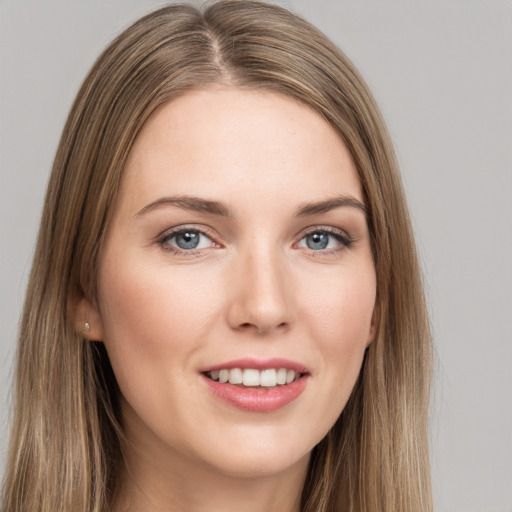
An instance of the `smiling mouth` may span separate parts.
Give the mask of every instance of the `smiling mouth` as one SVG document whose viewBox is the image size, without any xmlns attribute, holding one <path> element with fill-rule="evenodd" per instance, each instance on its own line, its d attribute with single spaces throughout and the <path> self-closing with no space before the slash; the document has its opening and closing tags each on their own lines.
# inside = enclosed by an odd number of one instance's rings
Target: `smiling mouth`
<svg viewBox="0 0 512 512">
<path fill-rule="evenodd" d="M 286 368 L 273 368 L 261 370 L 250 368 L 233 368 L 231 369 L 224 369 L 208 371 L 203 374 L 210 379 L 221 384 L 226 383 L 243 387 L 274 388 L 277 386 L 284 386 L 298 380 L 305 374 Z"/>
</svg>

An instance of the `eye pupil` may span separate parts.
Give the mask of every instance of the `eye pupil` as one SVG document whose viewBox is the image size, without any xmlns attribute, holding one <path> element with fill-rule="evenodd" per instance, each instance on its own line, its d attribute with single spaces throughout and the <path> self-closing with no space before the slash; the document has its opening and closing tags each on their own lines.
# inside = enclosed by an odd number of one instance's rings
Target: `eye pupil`
<svg viewBox="0 0 512 512">
<path fill-rule="evenodd" d="M 308 235 L 306 238 L 306 243 L 308 247 L 313 250 L 318 250 L 325 249 L 329 242 L 329 234 L 325 233 L 318 232 Z"/>
<path fill-rule="evenodd" d="M 200 234 L 196 232 L 186 231 L 188 232 L 183 232 L 176 235 L 176 244 L 179 248 L 184 249 L 192 249 L 196 248 L 199 244 L 200 238 Z"/>
</svg>

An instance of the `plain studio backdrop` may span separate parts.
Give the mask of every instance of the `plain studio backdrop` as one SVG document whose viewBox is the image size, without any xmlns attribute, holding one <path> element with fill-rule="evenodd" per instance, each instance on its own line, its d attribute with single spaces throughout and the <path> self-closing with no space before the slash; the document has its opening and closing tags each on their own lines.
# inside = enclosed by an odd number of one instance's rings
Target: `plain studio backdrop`
<svg viewBox="0 0 512 512">
<path fill-rule="evenodd" d="M 401 0 L 283 0 L 279 3 L 301 14 L 329 35 L 359 68 L 380 104 L 396 145 L 422 259 L 437 354 L 431 424 L 432 464 L 437 512 L 512 512 L 512 229 L 512 2 L 503 0 Z M 9 416 L 12 365 L 17 328 L 48 176 L 64 121 L 81 81 L 104 46 L 134 19 L 163 3 L 150 0 L 23 0 L 0 0 L 0 245 L 1 249 L 0 356 L 0 467 L 4 465 Z"/>
</svg>

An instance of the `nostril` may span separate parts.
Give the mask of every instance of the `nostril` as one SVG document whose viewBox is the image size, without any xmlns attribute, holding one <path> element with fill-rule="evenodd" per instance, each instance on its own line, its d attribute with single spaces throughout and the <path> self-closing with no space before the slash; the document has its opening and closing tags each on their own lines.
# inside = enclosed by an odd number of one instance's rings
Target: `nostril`
<svg viewBox="0 0 512 512">
<path fill-rule="evenodd" d="M 260 334 L 266 334 L 274 330 L 283 331 L 287 329 L 289 325 L 288 322 L 281 322 L 276 325 L 263 325 L 263 323 L 249 322 L 244 322 L 239 324 L 237 328 L 238 330 L 247 332 L 252 331 L 256 332 Z"/>
</svg>

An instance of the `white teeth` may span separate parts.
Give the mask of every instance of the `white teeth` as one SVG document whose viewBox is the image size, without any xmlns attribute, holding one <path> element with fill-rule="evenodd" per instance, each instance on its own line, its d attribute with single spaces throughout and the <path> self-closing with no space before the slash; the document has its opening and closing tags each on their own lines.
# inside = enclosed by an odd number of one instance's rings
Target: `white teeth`
<svg viewBox="0 0 512 512">
<path fill-rule="evenodd" d="M 244 369 L 238 368 L 232 369 L 213 370 L 207 374 L 211 379 L 223 383 L 227 383 L 239 385 L 242 384 L 249 387 L 274 387 L 277 385 L 283 385 L 288 384 L 300 378 L 301 374 L 286 368 L 260 370 L 248 368 Z"/>
<path fill-rule="evenodd" d="M 229 383 L 232 384 L 242 384 L 243 380 L 243 374 L 241 369 L 239 368 L 234 368 L 229 371 Z"/>
<path fill-rule="evenodd" d="M 269 370 L 264 370 L 261 372 L 260 379 L 260 385 L 266 387 L 271 387 L 276 386 L 277 383 L 276 378 L 276 370 L 274 369 L 267 369 Z"/>
<path fill-rule="evenodd" d="M 277 384 L 282 385 L 286 384 L 286 381 L 287 371 L 285 368 L 281 368 L 277 370 L 276 378 Z"/>
<path fill-rule="evenodd" d="M 243 374 L 243 382 L 244 386 L 259 386 L 260 384 L 260 373 L 258 370 L 254 369 L 244 369 Z"/>
</svg>

